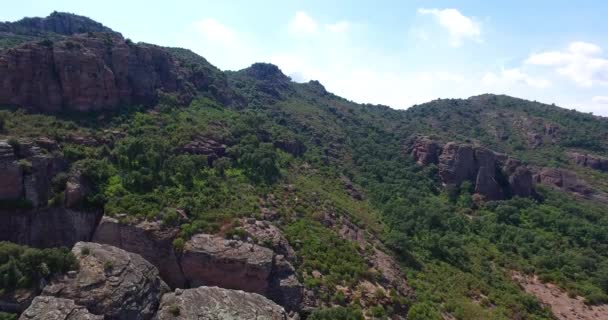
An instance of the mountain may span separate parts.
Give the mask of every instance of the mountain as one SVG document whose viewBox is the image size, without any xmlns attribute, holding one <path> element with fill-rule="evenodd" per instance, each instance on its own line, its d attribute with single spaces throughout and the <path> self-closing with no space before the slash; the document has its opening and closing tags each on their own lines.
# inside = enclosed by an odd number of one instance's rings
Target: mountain
<svg viewBox="0 0 608 320">
<path fill-rule="evenodd" d="M 400 111 L 386 106 L 354 103 L 327 91 L 320 82 L 295 83 L 273 64 L 257 63 L 243 70 L 223 72 L 189 50 L 133 42 L 91 20 L 70 14 L 53 13 L 50 17 L 2 24 L 0 59 L 0 199 L 0 251 L 0 310 L 20 314 L 23 319 L 43 318 L 45 310 L 59 308 L 91 318 L 119 319 L 190 318 L 194 315 L 244 319 L 260 313 L 271 319 L 554 319 L 593 319 L 608 316 L 608 220 L 605 207 L 608 202 L 608 119 L 507 96 L 485 95 L 462 99 L 441 99 Z"/>
</svg>

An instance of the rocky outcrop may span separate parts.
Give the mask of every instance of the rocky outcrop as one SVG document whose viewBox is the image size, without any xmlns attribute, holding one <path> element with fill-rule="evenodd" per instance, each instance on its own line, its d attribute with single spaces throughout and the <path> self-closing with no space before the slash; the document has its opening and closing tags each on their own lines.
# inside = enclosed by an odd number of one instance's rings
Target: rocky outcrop
<svg viewBox="0 0 608 320">
<path fill-rule="evenodd" d="M 216 236 L 200 234 L 192 237 L 185 245 L 181 259 L 181 264 L 184 275 L 191 287 L 195 287 L 203 285 L 210 286 L 220 286 L 224 288 L 241 290 L 263 294 L 267 292 L 269 285 L 269 277 L 272 269 L 274 254 L 272 250 L 258 245 L 235 240 L 227 240 Z"/>
<path fill-rule="evenodd" d="M 483 147 L 452 142 L 442 145 L 427 136 L 415 137 L 411 145 L 407 148 L 408 152 L 418 164 L 423 165 L 435 164 L 438 168 L 438 172 L 442 182 L 446 184 L 459 185 L 466 181 L 471 182 L 475 188 L 475 193 L 482 195 L 486 200 L 498 200 L 513 196 L 529 196 L 534 195 L 532 175 L 529 169 L 520 162 L 496 153 Z"/>
<path fill-rule="evenodd" d="M 574 153 L 569 153 L 569 157 L 572 162 L 578 166 L 585 167 L 600 171 L 608 171 L 608 158 L 598 156 L 589 154 L 585 154 L 573 152 Z"/>
<path fill-rule="evenodd" d="M 284 307 L 289 311 L 300 310 L 302 301 L 304 288 L 296 276 L 296 273 L 294 268 L 288 260 L 282 255 L 276 255 L 274 261 L 272 271 L 270 276 L 269 287 L 267 294 L 268 297 L 275 302 Z"/>
<path fill-rule="evenodd" d="M 226 78 L 220 76 L 221 72 L 207 63 L 195 62 L 181 52 L 173 54 L 176 50 L 144 44 L 134 44 L 116 33 L 84 33 L 52 40 L 25 43 L 19 46 L 0 51 L 0 104 L 18 106 L 34 112 L 83 111 L 114 109 L 126 105 L 153 105 L 159 100 L 159 91 L 175 94 L 180 102 L 187 103 L 200 91 L 208 93 L 223 102 L 228 102 Z"/>
<path fill-rule="evenodd" d="M 212 138 L 199 137 L 194 140 L 178 148 L 177 150 L 179 153 L 183 153 L 201 155 L 206 155 L 210 164 L 215 160 L 225 155 L 226 153 L 226 145 Z"/>
<path fill-rule="evenodd" d="M 175 251 L 172 242 L 177 235 L 179 230 L 175 228 L 164 228 L 160 222 L 142 222 L 133 224 L 127 223 L 122 223 L 116 219 L 108 217 L 103 217 L 91 241 L 111 245 L 133 253 L 139 254 L 148 261 L 158 268 L 160 275 L 167 284 L 174 288 L 183 288 L 187 285 L 183 274 Z"/>
<path fill-rule="evenodd" d="M 287 320 L 288 317 L 284 309 L 262 296 L 258 294 L 212 287 L 198 287 L 200 288 L 183 290 L 179 289 L 172 293 L 165 294 L 162 298 L 159 310 L 154 319 L 158 320 L 189 319 L 214 320 L 248 320 L 253 319 L 276 320 Z"/>
<path fill-rule="evenodd" d="M 439 144 L 428 137 L 423 136 L 417 138 L 414 144 L 412 145 L 410 153 L 418 164 L 421 165 L 437 164 L 439 159 L 438 158 L 441 153 L 441 148 Z"/>
<path fill-rule="evenodd" d="M 242 228 L 253 241 L 260 245 L 270 248 L 277 254 L 282 255 L 289 260 L 295 259 L 295 252 L 287 240 L 279 229 L 271 223 L 267 221 L 258 220 L 251 218 L 241 220 Z"/>
<path fill-rule="evenodd" d="M 534 177 L 537 183 L 539 183 L 557 188 L 587 197 L 593 194 L 594 190 L 586 183 L 578 178 L 578 177 L 574 172 L 567 170 L 555 168 L 542 168 Z"/>
<path fill-rule="evenodd" d="M 0 223 L 0 241 L 9 241 L 20 244 L 35 247 L 70 247 L 79 241 L 90 241 L 98 222 L 101 217 L 101 212 L 86 212 L 58 207 L 51 207 L 51 208 L 32 210 L 19 210 L 15 209 L 7 210 L 0 210 L 2 217 L 2 223 Z"/>
<path fill-rule="evenodd" d="M 151 319 L 157 309 L 162 295 L 168 291 L 167 285 L 161 280 L 155 267 L 140 256 L 115 247 L 95 243 L 79 242 L 73 247 L 72 252 L 76 257 L 80 266 L 78 272 L 70 272 L 61 278 L 54 279 L 43 291 L 43 295 L 47 295 L 72 300 L 77 304 L 85 307 L 92 313 L 98 315 L 104 315 L 106 319 Z"/>
<path fill-rule="evenodd" d="M 72 300 L 59 298 L 48 296 L 40 296 L 35 298 L 30 306 L 20 316 L 19 320 L 102 320 L 104 319 L 103 315 L 95 315 L 90 313 L 85 307 L 78 305 Z"/>
<path fill-rule="evenodd" d="M 527 167 L 521 164 L 521 162 L 517 160 L 509 158 L 505 162 L 503 167 L 503 171 L 508 178 L 508 184 L 510 189 L 510 193 L 512 196 L 529 197 L 534 195 L 534 185 L 533 176 L 531 170 Z"/>
<path fill-rule="evenodd" d="M 67 167 L 62 155 L 58 152 L 49 153 L 49 150 L 42 148 L 53 148 L 50 140 L 40 140 L 40 144 L 28 140 L 16 141 L 11 145 L 5 140 L 0 140 L 0 175 L 0 200 L 26 200 L 33 207 L 43 207 L 47 205 L 50 195 L 52 178 Z"/>
<path fill-rule="evenodd" d="M 306 145 L 301 141 L 298 139 L 283 139 L 276 141 L 273 143 L 275 147 L 280 149 L 286 152 L 291 154 L 296 157 L 302 156 L 306 151 L 307 149 Z"/>
<path fill-rule="evenodd" d="M 85 199 L 87 195 L 91 192 L 91 187 L 88 181 L 82 176 L 81 172 L 77 172 L 70 176 L 66 183 L 64 205 L 68 208 L 75 208 L 81 205 Z"/>
<path fill-rule="evenodd" d="M 23 171 L 15 156 L 12 146 L 7 143 L 7 141 L 0 141 L 0 200 L 7 200 L 16 199 L 22 196 L 23 192 Z"/>
<path fill-rule="evenodd" d="M 363 194 L 353 183 L 348 177 L 342 175 L 341 180 L 344 185 L 344 187 L 349 196 L 355 200 L 363 200 L 364 198 Z"/>
</svg>

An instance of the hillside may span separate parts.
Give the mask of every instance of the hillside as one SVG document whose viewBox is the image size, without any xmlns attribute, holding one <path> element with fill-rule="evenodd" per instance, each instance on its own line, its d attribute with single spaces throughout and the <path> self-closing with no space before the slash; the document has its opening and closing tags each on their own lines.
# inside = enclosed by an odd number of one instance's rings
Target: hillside
<svg viewBox="0 0 608 320">
<path fill-rule="evenodd" d="M 608 119 L 506 96 L 484 95 L 462 100 L 438 100 L 399 111 L 386 106 L 357 104 L 330 93 L 319 82 L 295 83 L 272 64 L 258 63 L 237 72 L 224 72 L 189 50 L 132 42 L 96 22 L 75 15 L 55 13 L 48 17 L 0 25 L 0 43 L 9 44 L 0 53 L 0 230 L 0 268 L 0 311 L 11 312 L 0 317 L 11 319 L 31 306 L 22 316 L 55 304 L 107 319 L 124 318 L 139 312 L 143 319 L 193 316 L 190 306 L 199 306 L 210 314 L 233 311 L 243 319 L 261 311 L 271 318 L 346 319 L 551 319 L 558 314 L 519 283 L 534 276 L 562 291 L 567 303 L 587 303 L 575 316 L 588 317 L 608 303 L 608 183 Z M 129 291 L 128 281 L 113 287 L 115 279 L 129 279 L 137 273 L 136 293 Z M 247 302 L 246 306 L 220 302 L 222 295 Z M 93 278 L 101 289 L 77 285 Z"/>
</svg>

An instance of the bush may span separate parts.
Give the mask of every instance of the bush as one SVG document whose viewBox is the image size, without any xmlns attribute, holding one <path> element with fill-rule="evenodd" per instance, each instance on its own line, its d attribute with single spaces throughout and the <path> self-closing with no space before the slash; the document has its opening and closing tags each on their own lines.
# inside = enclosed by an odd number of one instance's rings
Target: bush
<svg viewBox="0 0 608 320">
<path fill-rule="evenodd" d="M 347 307 L 339 307 L 323 309 L 318 309 L 312 312 L 310 316 L 306 319 L 313 320 L 363 320 L 364 316 L 359 308 L 351 306 Z"/>
<path fill-rule="evenodd" d="M 412 306 L 408 312 L 407 320 L 440 320 L 442 319 L 438 312 L 428 303 L 417 303 Z"/>
</svg>

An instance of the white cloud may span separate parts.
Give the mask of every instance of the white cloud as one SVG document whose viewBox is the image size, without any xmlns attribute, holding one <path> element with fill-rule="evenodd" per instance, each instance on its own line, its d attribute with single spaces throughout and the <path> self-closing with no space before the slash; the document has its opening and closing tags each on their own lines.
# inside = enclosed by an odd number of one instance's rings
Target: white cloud
<svg viewBox="0 0 608 320">
<path fill-rule="evenodd" d="M 595 96 L 592 98 L 592 102 L 594 103 L 608 105 L 608 96 Z"/>
<path fill-rule="evenodd" d="M 549 67 L 553 67 L 556 73 L 573 81 L 577 84 L 584 87 L 591 87 L 598 84 L 604 85 L 608 85 L 608 59 L 601 57 L 602 49 L 595 44 L 582 42 L 572 42 L 565 51 L 550 51 L 531 54 L 526 61 L 527 64 Z"/>
<path fill-rule="evenodd" d="M 480 41 L 481 31 L 481 25 L 473 19 L 464 15 L 456 9 L 433 9 L 419 8 L 418 13 L 422 15 L 430 15 L 434 16 L 438 23 L 447 30 L 450 36 L 450 45 L 456 47 L 461 46 L 463 41 L 468 39 L 478 41 Z"/>
<path fill-rule="evenodd" d="M 289 30 L 295 33 L 302 33 L 306 34 L 315 33 L 317 30 L 317 22 L 310 16 L 306 12 L 302 11 L 298 11 L 290 22 L 289 25 Z"/>
<path fill-rule="evenodd" d="M 542 89 L 551 86 L 551 81 L 542 78 L 530 76 L 529 74 L 522 72 L 519 68 L 505 69 L 503 68 L 500 74 L 496 74 L 492 72 L 489 72 L 484 75 L 481 80 L 482 85 L 489 87 L 502 88 L 506 88 L 518 84 L 524 84 L 533 88 Z"/>
<path fill-rule="evenodd" d="M 223 24 L 216 20 L 212 18 L 206 18 L 193 24 L 194 28 L 204 36 L 207 40 L 215 42 L 219 42 L 225 45 L 233 45 L 238 42 L 238 38 L 235 31 Z"/>
<path fill-rule="evenodd" d="M 343 33 L 349 30 L 350 28 L 350 24 L 348 21 L 342 20 L 332 24 L 327 24 L 325 25 L 325 29 L 333 33 Z"/>
</svg>

